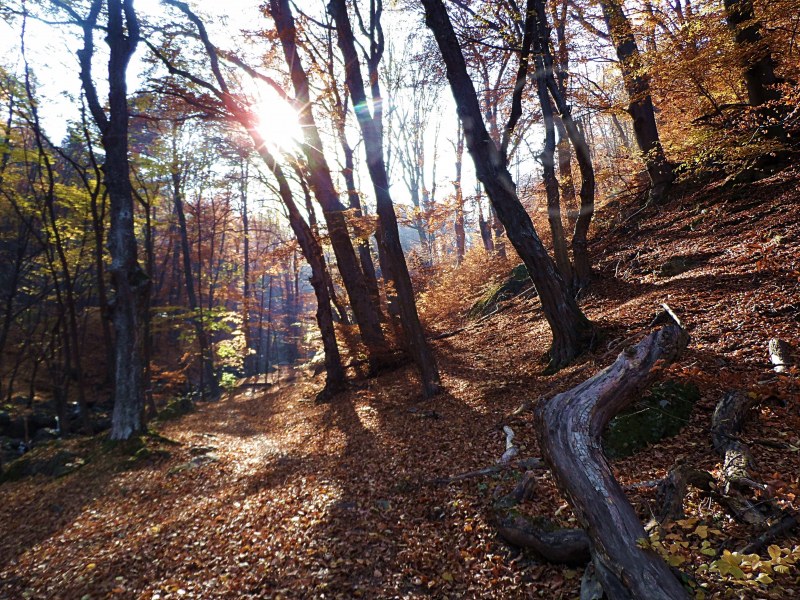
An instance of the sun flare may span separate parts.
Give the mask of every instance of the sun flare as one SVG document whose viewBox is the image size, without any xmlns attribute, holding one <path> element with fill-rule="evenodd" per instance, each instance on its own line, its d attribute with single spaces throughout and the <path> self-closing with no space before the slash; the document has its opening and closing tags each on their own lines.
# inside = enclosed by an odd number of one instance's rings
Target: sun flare
<svg viewBox="0 0 800 600">
<path fill-rule="evenodd" d="M 282 150 L 287 150 L 293 147 L 302 140 L 302 132 L 297 113 L 292 106 L 270 87 L 264 87 L 259 90 L 258 97 L 253 109 L 258 120 L 257 131 L 268 144 Z"/>
</svg>

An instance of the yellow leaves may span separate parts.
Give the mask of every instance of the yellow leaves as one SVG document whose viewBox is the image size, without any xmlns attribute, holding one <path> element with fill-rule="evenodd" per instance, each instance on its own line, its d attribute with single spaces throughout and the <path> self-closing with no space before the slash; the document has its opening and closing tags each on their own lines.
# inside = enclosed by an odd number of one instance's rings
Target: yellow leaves
<svg viewBox="0 0 800 600">
<path fill-rule="evenodd" d="M 700 537 L 703 540 L 707 539 L 708 535 L 708 526 L 704 525 L 699 525 L 694 531 L 694 533 Z"/>
<path fill-rule="evenodd" d="M 96 563 L 90 563 L 86 565 L 86 570 L 90 571 L 95 569 L 97 567 Z"/>
<path fill-rule="evenodd" d="M 773 544 L 768 547 L 768 552 L 772 560 L 775 561 L 779 559 L 782 553 L 782 549 L 778 546 Z"/>
</svg>

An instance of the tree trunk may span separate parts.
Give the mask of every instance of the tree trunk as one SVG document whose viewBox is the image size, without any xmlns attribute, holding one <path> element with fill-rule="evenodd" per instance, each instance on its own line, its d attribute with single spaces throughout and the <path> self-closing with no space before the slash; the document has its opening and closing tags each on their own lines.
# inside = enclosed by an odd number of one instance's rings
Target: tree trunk
<svg viewBox="0 0 800 600">
<path fill-rule="evenodd" d="M 770 101 L 778 101 L 782 98 L 780 90 L 776 87 L 779 81 L 775 74 L 775 65 L 769 46 L 765 43 L 761 34 L 762 23 L 756 19 L 752 0 L 724 0 L 727 24 L 734 34 L 734 39 L 736 44 L 742 52 L 742 65 L 744 69 L 744 79 L 748 97 L 748 101 L 751 106 L 760 106 Z"/>
<path fill-rule="evenodd" d="M 110 199 L 110 225 L 108 244 L 111 256 L 109 271 L 114 289 L 113 319 L 116 335 L 114 392 L 111 438 L 117 440 L 127 439 L 143 429 L 142 414 L 143 401 L 142 388 L 142 342 L 140 328 L 148 279 L 138 262 L 134 222 L 134 211 L 128 160 L 128 108 L 126 75 L 128 63 L 136 48 L 139 38 L 139 25 L 131 0 L 107 0 L 108 21 L 105 40 L 109 46 L 108 81 L 108 116 L 100 103 L 92 76 L 93 37 L 103 0 L 93 0 L 89 15 L 83 24 L 84 46 L 78 53 L 81 69 L 81 80 L 90 110 L 101 132 L 101 139 L 106 155 L 103 167 L 105 183 Z"/>
<path fill-rule="evenodd" d="M 555 76 L 554 60 L 550 51 L 550 39 L 544 0 L 535 0 L 534 4 L 537 15 L 538 46 L 537 50 L 544 68 L 544 78 L 560 115 L 560 120 L 575 151 L 581 175 L 580 202 L 580 210 L 574 226 L 572 242 L 574 265 L 574 281 L 570 281 L 576 291 L 587 286 L 591 277 L 591 263 L 588 253 L 588 231 L 594 212 L 595 184 L 595 176 L 589 147 L 582 133 L 571 116 L 571 111 L 563 92 L 563 86 L 558 83 Z"/>
<path fill-rule="evenodd" d="M 202 313 L 198 314 L 200 307 L 195 286 L 188 235 L 188 231 L 183 203 L 182 178 L 177 161 L 177 150 L 173 146 L 173 160 L 171 177 L 173 186 L 172 192 L 175 212 L 178 220 L 183 263 L 184 279 L 189 306 L 192 313 L 192 320 L 197 335 L 201 372 L 201 395 L 205 398 L 207 392 L 212 400 L 219 397 L 220 391 L 215 372 L 213 359 L 211 355 L 207 333 L 202 318 Z M 202 227 L 202 223 L 198 223 L 198 230 Z M 176 140 L 172 139 L 175 145 Z"/>
<path fill-rule="evenodd" d="M 407 344 L 420 372 L 424 396 L 428 398 L 441 391 L 441 383 L 435 359 L 428 345 L 418 316 L 412 284 L 401 245 L 395 212 L 389 190 L 388 177 L 384 160 L 383 143 L 380 122 L 369 113 L 365 90 L 345 0 L 331 0 L 328 6 L 336 24 L 339 46 L 344 59 L 346 80 L 353 102 L 353 106 L 359 108 L 355 112 L 364 140 L 367 165 L 375 192 L 381 237 L 391 269 L 397 293 L 402 325 Z"/>
<path fill-rule="evenodd" d="M 485 126 L 475 90 L 471 80 L 456 36 L 442 0 L 422 0 L 425 7 L 427 25 L 434 33 L 447 69 L 447 75 L 464 129 L 467 147 L 475 165 L 477 177 L 483 184 L 500 220 L 505 226 L 508 237 L 522 259 L 533 281 L 541 301 L 543 311 L 553 334 L 553 344 L 550 352 L 551 368 L 559 368 L 567 364 L 590 344 L 595 329 L 580 310 L 541 242 L 527 213 L 518 198 L 514 182 Z"/>
<path fill-rule="evenodd" d="M 659 373 L 655 363 L 667 365 L 677 358 L 688 343 L 688 335 L 669 311 L 669 323 L 649 335 L 637 345 L 626 348 L 612 365 L 569 391 L 555 396 L 541 405 L 536 412 L 536 426 L 544 456 L 556 479 L 560 490 L 568 499 L 580 523 L 591 537 L 594 561 L 607 594 L 611 599 L 626 598 L 657 600 L 674 600 L 688 597 L 683 587 L 660 557 L 653 551 L 641 547 L 640 540 L 648 538 L 634 510 L 614 476 L 602 450 L 601 436 L 609 421 L 629 404 Z"/>
<path fill-rule="evenodd" d="M 636 140 L 643 157 L 651 181 L 650 200 L 657 203 L 663 200 L 674 179 L 672 167 L 667 160 L 660 142 L 650 90 L 648 76 L 643 73 L 643 65 L 630 22 L 623 9 L 621 0 L 600 0 L 605 20 L 619 60 L 624 85 L 629 98 L 628 111 L 632 118 Z"/>
<path fill-rule="evenodd" d="M 569 258 L 561 214 L 558 182 L 555 173 L 555 132 L 552 105 L 547 90 L 546 72 L 540 59 L 536 63 L 535 77 L 539 101 L 541 108 L 545 132 L 545 138 L 541 158 L 543 169 L 543 180 L 546 192 L 548 220 L 550 226 L 555 262 L 561 277 L 567 285 L 571 285 L 572 279 L 572 266 Z"/>
<path fill-rule="evenodd" d="M 376 370 L 388 358 L 389 348 L 381 328 L 379 312 L 372 299 L 362 271 L 357 261 L 344 216 L 345 207 L 340 201 L 332 180 L 330 169 L 322 151 L 323 145 L 312 112 L 308 79 L 297 51 L 294 19 L 291 13 L 288 0 L 270 0 L 269 5 L 281 43 L 286 62 L 290 69 L 297 102 L 300 108 L 299 119 L 305 138 L 303 149 L 308 165 L 309 183 L 322 207 L 327 222 L 329 235 L 342 279 L 349 296 L 355 319 L 368 352 L 371 369 Z"/>
<path fill-rule="evenodd" d="M 462 263 L 465 255 L 466 247 L 465 219 L 464 210 L 464 199 L 462 185 L 462 173 L 464 142 L 464 134 L 459 121 L 457 132 L 457 140 L 455 145 L 456 161 L 456 176 L 454 182 L 455 194 L 455 218 L 454 231 L 456 243 L 456 260 L 458 266 Z"/>
<path fill-rule="evenodd" d="M 494 247 L 490 225 L 484 217 L 482 203 L 482 188 L 480 182 L 476 182 L 476 196 L 475 200 L 478 211 L 478 222 L 479 230 L 484 248 L 488 254 L 492 254 L 494 251 Z"/>
<path fill-rule="evenodd" d="M 323 390 L 317 397 L 318 402 L 326 401 L 345 387 L 346 381 L 337 343 L 327 282 L 329 278 L 324 259 L 321 245 L 308 224 L 304 221 L 296 205 L 288 182 L 280 166 L 268 150 L 266 143 L 256 129 L 250 128 L 249 132 L 262 159 L 275 176 L 278 183 L 279 194 L 289 214 L 290 225 L 297 239 L 304 257 L 310 266 L 312 273 L 310 281 L 317 301 L 316 318 L 321 334 L 325 358 L 326 382 Z M 269 326 L 271 328 L 272 281 L 270 279 L 270 291 L 268 312 Z M 267 351 L 267 374 L 269 370 L 269 350 Z M 268 349 L 270 344 L 268 329 Z"/>
</svg>

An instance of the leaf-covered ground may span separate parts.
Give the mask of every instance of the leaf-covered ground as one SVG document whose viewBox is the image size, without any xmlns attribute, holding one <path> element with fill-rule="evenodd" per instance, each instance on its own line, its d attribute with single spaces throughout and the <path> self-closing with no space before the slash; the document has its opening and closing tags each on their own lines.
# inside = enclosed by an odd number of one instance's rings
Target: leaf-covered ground
<svg viewBox="0 0 800 600">
<path fill-rule="evenodd" d="M 446 391 L 430 403 L 421 401 L 411 366 L 359 383 L 330 405 L 318 406 L 309 401 L 322 382 L 301 379 L 269 391 L 247 388 L 159 428 L 163 438 L 151 437 L 136 460 L 91 440 L 66 443 L 87 458 L 86 466 L 60 479 L 36 478 L 0 485 L 0 598 L 481 598 L 576 598 L 581 571 L 542 563 L 532 555 L 509 548 L 497 538 L 491 520 L 493 500 L 513 488 L 515 472 L 443 486 L 434 479 L 495 464 L 505 448 L 498 424 L 521 403 L 566 389 L 609 363 L 624 346 L 642 336 L 661 301 L 677 311 L 693 336 L 690 347 L 669 376 L 698 385 L 702 398 L 683 432 L 614 465 L 622 485 L 659 480 L 678 458 L 714 473 L 721 465 L 710 444 L 710 415 L 723 392 L 736 387 L 764 401 L 744 431 L 759 466 L 759 476 L 782 506 L 796 509 L 800 485 L 800 383 L 797 372 L 776 378 L 767 360 L 766 341 L 777 336 L 800 348 L 800 215 L 796 176 L 783 174 L 737 191 L 712 187 L 678 198 L 665 210 L 650 210 L 628 219 L 608 208 L 594 250 L 599 261 L 597 282 L 582 301 L 587 313 L 606 333 L 597 350 L 555 376 L 543 376 L 540 359 L 550 340 L 534 299 L 513 299 L 510 308 L 435 343 Z M 800 541 L 796 534 L 778 541 L 778 557 L 732 560 L 734 568 L 720 568 L 719 558 L 744 546 L 754 531 L 732 521 L 717 504 L 692 492 L 686 500 L 687 518 L 663 533 L 670 557 L 695 577 L 706 597 L 789 598 L 800 595 L 800 573 L 787 554 Z M 534 499 L 521 507 L 530 515 L 546 515 L 569 527 L 575 521 L 545 471 L 537 479 Z M 529 412 L 510 420 L 524 457 L 539 455 Z M 656 509 L 653 488 L 634 486 L 630 498 L 644 520 Z M 448 325 L 428 323 L 440 333 L 459 323 L 455 314 Z"/>
</svg>

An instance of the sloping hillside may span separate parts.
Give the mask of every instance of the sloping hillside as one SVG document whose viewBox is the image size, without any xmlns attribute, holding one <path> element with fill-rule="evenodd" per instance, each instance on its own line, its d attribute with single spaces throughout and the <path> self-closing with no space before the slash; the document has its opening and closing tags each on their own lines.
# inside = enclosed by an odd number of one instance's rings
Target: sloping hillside
<svg viewBox="0 0 800 600">
<path fill-rule="evenodd" d="M 675 195 L 668 207 L 639 211 L 625 204 L 605 208 L 592 247 L 597 263 L 597 280 L 582 299 L 586 313 L 604 329 L 595 351 L 554 376 L 543 376 L 541 358 L 550 340 L 535 299 L 522 295 L 491 317 L 470 321 L 455 315 L 446 327 L 430 320 L 446 392 L 427 403 L 413 393 L 414 368 L 406 367 L 360 383 L 325 406 L 310 402 L 322 382 L 303 376 L 272 389 L 242 388 L 218 403 L 199 405 L 193 413 L 161 425 L 136 454 L 103 447 L 100 440 L 60 442 L 87 464 L 57 480 L 40 476 L 0 485 L 0 598 L 354 598 L 576 598 L 583 569 L 551 565 L 498 539 L 494 521 L 494 503 L 513 488 L 520 474 L 516 468 L 446 484 L 436 480 L 496 464 L 505 449 L 504 423 L 514 430 L 521 457 L 539 457 L 529 409 L 509 417 L 515 409 L 568 388 L 609 364 L 624 347 L 644 335 L 660 303 L 666 302 L 681 316 L 692 337 L 688 351 L 664 377 L 698 387 L 700 397 L 682 432 L 614 463 L 616 473 L 644 521 L 659 509 L 654 486 L 678 460 L 715 474 L 722 466 L 710 443 L 712 410 L 725 392 L 737 388 L 760 402 L 741 438 L 750 446 L 768 493 L 784 509 L 796 509 L 800 485 L 800 394 L 797 370 L 777 377 L 768 359 L 767 341 L 776 336 L 800 348 L 800 222 L 798 174 L 795 170 L 741 188 L 721 182 Z M 735 569 L 711 568 L 726 550 L 739 550 L 758 532 L 735 521 L 713 499 L 692 489 L 685 502 L 686 517 L 663 532 L 670 553 L 708 597 L 788 598 L 800 593 L 799 572 L 785 552 L 800 543 L 797 531 L 776 541 L 779 553 L 771 568 L 738 563 Z M 519 505 L 520 512 L 572 527 L 575 521 L 546 471 L 536 471 L 532 498 Z M 435 287 L 429 295 L 452 293 Z"/>
</svg>

